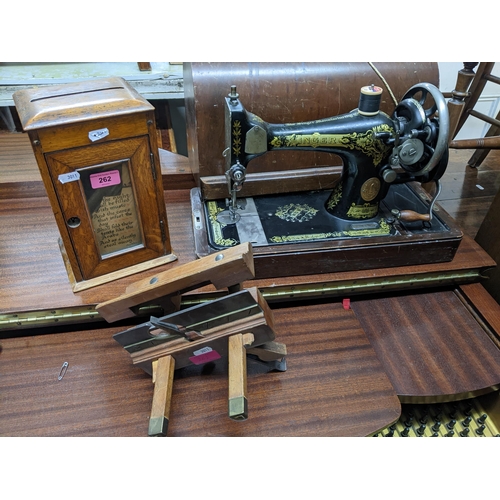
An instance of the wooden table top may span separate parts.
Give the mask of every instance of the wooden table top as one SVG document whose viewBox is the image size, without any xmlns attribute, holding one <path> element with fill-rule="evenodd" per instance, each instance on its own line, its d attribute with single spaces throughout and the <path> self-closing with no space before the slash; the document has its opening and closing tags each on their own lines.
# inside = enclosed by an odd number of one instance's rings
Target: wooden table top
<svg viewBox="0 0 500 500">
<path fill-rule="evenodd" d="M 0 314 L 14 314 L 32 311 L 90 306 L 115 298 L 124 293 L 128 285 L 142 279 L 152 277 L 158 272 L 196 260 L 193 234 L 191 228 L 191 208 L 189 200 L 189 190 L 165 191 L 169 228 L 174 254 L 178 257 L 175 262 L 106 284 L 76 293 L 72 291 L 57 241 L 58 231 L 47 197 L 0 200 L 0 233 L 7 236 L 0 241 L 0 264 L 2 283 L 0 290 Z M 449 273 L 471 269 L 479 270 L 494 266 L 495 262 L 472 239 L 465 236 L 453 261 L 443 263 L 348 272 L 331 273 L 287 278 L 254 280 L 248 285 L 277 290 L 282 287 L 320 284 L 374 278 L 416 276 L 434 272 Z"/>
<path fill-rule="evenodd" d="M 249 362 L 249 392 L 250 418 L 245 422 L 232 422 L 227 416 L 227 370 L 219 364 L 209 376 L 201 369 L 188 368 L 176 373 L 170 435 L 260 436 L 265 435 L 354 436 L 371 434 L 395 421 L 401 412 L 397 396 L 421 399 L 446 398 L 481 391 L 500 383 L 498 351 L 448 294 L 439 301 L 439 312 L 431 306 L 435 299 L 416 294 L 403 304 L 398 297 L 353 300 L 353 310 L 345 311 L 338 300 L 307 306 L 298 305 L 274 306 L 278 338 L 288 346 L 288 371 L 267 373 L 261 365 Z M 0 391 L 6 403 L 0 406 L 0 435 L 91 435 L 146 436 L 153 389 L 150 377 L 131 364 L 130 357 L 111 337 L 124 327 L 104 327 L 77 332 L 78 325 L 65 332 L 34 336 L 36 329 L 19 330 L 16 334 L 29 336 L 0 340 Z M 120 296 L 132 282 L 154 276 L 159 270 L 184 264 L 196 258 L 190 223 L 189 181 L 180 167 L 181 189 L 165 191 L 170 234 L 176 262 L 77 293 L 72 292 L 57 242 L 58 234 L 51 207 L 37 180 L 26 179 L 4 183 L 0 195 L 0 274 L 0 316 L 81 307 L 92 309 L 96 304 Z M 496 264 L 471 238 L 464 236 L 453 262 L 251 281 L 243 285 L 280 293 L 289 289 L 358 282 L 373 279 L 420 277 L 434 273 L 438 276 L 451 276 L 462 271 L 481 271 Z M 57 379 L 62 361 L 70 362 L 67 374 L 60 383 Z M 354 292 L 347 288 L 344 295 L 353 297 Z"/>
<path fill-rule="evenodd" d="M 481 323 L 477 321 L 472 310 L 463 303 L 459 290 L 439 290 L 435 291 L 375 297 L 369 300 L 352 300 L 351 305 L 364 330 L 402 402 L 429 403 L 453 401 L 477 396 L 494 388 L 500 388 L 500 352 L 497 340 L 493 341 Z M 500 315 L 500 306 L 496 305 L 496 315 Z"/>
<path fill-rule="evenodd" d="M 287 371 L 270 371 L 268 366 L 253 360 L 248 361 L 249 419 L 237 423 L 227 417 L 227 361 L 223 358 L 214 365 L 192 366 L 176 371 L 168 436 L 368 436 L 393 423 L 401 413 L 400 402 L 426 403 L 450 401 L 477 396 L 500 386 L 500 350 L 452 290 L 352 299 L 347 310 L 339 302 L 303 303 L 273 308 L 277 340 L 287 346 Z M 115 326 L 3 339 L 0 354 L 0 436 L 146 436 L 153 392 L 151 377 L 133 364 L 129 355 L 111 336 L 125 328 Z M 70 364 L 61 382 L 56 379 L 64 361 Z"/>
<path fill-rule="evenodd" d="M 274 311 L 277 340 L 287 345 L 287 371 L 268 372 L 268 367 L 255 361 L 248 361 L 248 386 L 249 418 L 245 421 L 232 421 L 227 415 L 227 362 L 223 358 L 216 363 L 211 374 L 206 367 L 189 367 L 175 372 L 168 436 L 363 436 L 371 434 L 391 424 L 399 418 L 401 411 L 400 403 L 391 384 L 352 310 L 345 310 L 339 303 L 281 308 Z M 153 389 L 152 378 L 132 363 L 130 356 L 111 336 L 121 328 L 108 328 L 5 339 L 0 341 L 0 391 L 2 398 L 0 409 L 0 436 L 147 436 Z M 66 361 L 70 364 L 62 380 L 57 381 L 61 366 Z"/>
<path fill-rule="evenodd" d="M 192 214 L 189 198 L 189 188 L 194 186 L 187 158 L 160 149 L 167 208 L 169 229 L 174 254 L 178 257 L 175 262 L 103 285 L 76 293 L 72 291 L 57 241 L 59 234 L 28 138 L 26 134 L 0 134 L 0 166 L 2 172 L 0 186 L 0 231 L 3 237 L 0 243 L 0 317 L 9 316 L 9 322 L 15 314 L 29 315 L 33 312 L 41 312 L 79 308 L 92 312 L 96 304 L 115 298 L 123 294 L 128 285 L 141 279 L 153 277 L 157 272 L 172 268 L 196 259 L 193 231 L 191 227 Z M 254 280 L 244 286 L 258 286 L 269 301 L 269 296 L 289 289 L 318 288 L 320 296 L 331 285 L 361 283 L 367 280 L 391 278 L 409 280 L 435 273 L 451 276 L 456 272 L 471 270 L 479 272 L 496 264 L 473 239 L 465 236 L 452 262 L 426 265 L 407 266 L 363 271 L 328 273 L 317 275 L 297 276 L 289 278 Z"/>
</svg>

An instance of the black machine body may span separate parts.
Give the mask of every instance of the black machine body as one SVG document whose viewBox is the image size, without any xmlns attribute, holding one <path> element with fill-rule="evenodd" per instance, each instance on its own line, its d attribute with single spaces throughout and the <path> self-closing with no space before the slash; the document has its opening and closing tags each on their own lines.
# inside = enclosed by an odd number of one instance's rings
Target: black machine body
<svg viewBox="0 0 500 500">
<path fill-rule="evenodd" d="M 436 87 L 428 83 L 420 83 L 409 89 L 390 117 L 379 109 L 382 89 L 373 85 L 362 88 L 358 108 L 348 113 L 323 119 L 300 123 L 272 124 L 247 111 L 241 102 L 234 85 L 225 100 L 225 132 L 226 148 L 224 152 L 226 164 L 225 171 L 230 199 L 228 206 L 233 218 L 238 214 L 237 194 L 242 190 L 249 165 L 253 159 L 273 150 L 307 150 L 324 151 L 338 155 L 344 161 L 341 178 L 326 201 L 325 209 L 332 217 L 344 220 L 365 220 L 375 217 L 379 212 L 380 203 L 387 195 L 391 186 L 415 181 L 425 183 L 432 181 L 436 182 L 436 198 L 439 193 L 439 180 L 445 171 L 448 160 L 449 118 L 445 99 Z M 405 214 L 399 209 L 394 212 L 395 217 L 419 217 L 418 213 Z M 428 214 L 420 214 L 421 220 L 432 220 L 432 205 Z"/>
</svg>

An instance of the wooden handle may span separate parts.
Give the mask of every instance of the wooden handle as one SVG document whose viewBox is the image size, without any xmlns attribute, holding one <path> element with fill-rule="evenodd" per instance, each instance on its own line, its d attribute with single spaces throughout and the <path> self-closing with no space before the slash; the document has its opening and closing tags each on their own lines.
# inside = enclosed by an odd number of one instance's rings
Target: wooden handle
<svg viewBox="0 0 500 500">
<path fill-rule="evenodd" d="M 400 220 L 408 222 L 421 221 L 428 221 L 430 220 L 430 216 L 427 212 L 427 214 L 421 214 L 417 212 L 410 210 L 402 210 L 398 212 L 397 218 Z"/>
<path fill-rule="evenodd" d="M 250 243 L 244 243 L 234 247 L 159 273 L 153 277 L 140 280 L 128 286 L 125 293 L 119 297 L 97 305 L 96 309 L 102 317 L 111 322 L 135 316 L 131 308 L 165 297 L 195 289 L 208 283 L 212 283 L 218 290 L 254 278 L 255 274 L 252 248 Z"/>
<path fill-rule="evenodd" d="M 450 148 L 457 149 L 500 149 L 500 136 L 495 136 L 473 139 L 454 140 L 450 144 Z"/>
<path fill-rule="evenodd" d="M 164 356 L 153 362 L 153 375 L 154 389 L 152 407 L 149 425 L 148 436 L 166 436 L 167 434 L 171 404 L 171 400 L 175 367 L 175 359 L 171 356 Z"/>
<path fill-rule="evenodd" d="M 245 345 L 251 345 L 255 339 L 252 333 L 239 334 L 229 337 L 228 342 L 228 367 L 229 375 L 228 408 L 229 418 L 236 420 L 245 420 L 248 416 L 247 385 L 246 352 Z"/>
</svg>

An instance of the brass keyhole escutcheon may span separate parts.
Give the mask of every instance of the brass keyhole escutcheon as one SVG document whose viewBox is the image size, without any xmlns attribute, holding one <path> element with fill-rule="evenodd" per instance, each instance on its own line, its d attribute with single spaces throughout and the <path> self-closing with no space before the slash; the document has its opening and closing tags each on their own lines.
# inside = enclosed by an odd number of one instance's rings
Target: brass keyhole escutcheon
<svg viewBox="0 0 500 500">
<path fill-rule="evenodd" d="M 79 217 L 70 217 L 67 221 L 67 225 L 72 228 L 74 228 L 78 227 L 81 223 L 81 221 Z"/>
</svg>

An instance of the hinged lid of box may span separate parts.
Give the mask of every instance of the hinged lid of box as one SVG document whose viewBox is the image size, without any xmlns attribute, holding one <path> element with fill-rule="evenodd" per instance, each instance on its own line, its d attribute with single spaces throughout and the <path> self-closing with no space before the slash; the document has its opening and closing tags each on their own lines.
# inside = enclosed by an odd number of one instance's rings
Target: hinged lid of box
<svg viewBox="0 0 500 500">
<path fill-rule="evenodd" d="M 120 77 L 109 77 L 80 82 L 17 91 L 12 95 L 24 130 L 28 131 L 46 127 L 52 127 L 72 123 L 92 120 L 114 116 L 153 110 L 153 106 L 136 91 L 133 87 Z"/>
</svg>

